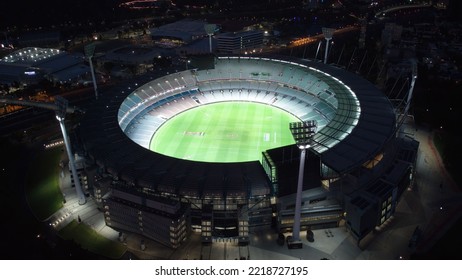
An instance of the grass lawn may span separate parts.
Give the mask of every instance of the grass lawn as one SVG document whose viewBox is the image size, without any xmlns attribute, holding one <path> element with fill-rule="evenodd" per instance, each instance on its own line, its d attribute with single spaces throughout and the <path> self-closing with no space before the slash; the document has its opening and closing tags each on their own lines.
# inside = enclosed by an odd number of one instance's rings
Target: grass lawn
<svg viewBox="0 0 462 280">
<path fill-rule="evenodd" d="M 27 174 L 25 190 L 27 200 L 32 211 L 39 221 L 43 221 L 63 206 L 63 197 L 59 187 L 59 164 L 62 152 L 60 147 L 41 151 L 34 157 L 31 160 Z"/>
<path fill-rule="evenodd" d="M 126 251 L 126 247 L 122 244 L 108 239 L 100 235 L 90 227 L 83 223 L 79 223 L 74 220 L 69 224 L 65 227 L 59 231 L 59 236 L 66 240 L 73 240 L 83 248 L 95 254 L 99 255 L 104 256 L 110 259 L 120 259 Z"/>
<path fill-rule="evenodd" d="M 299 121 L 295 116 L 285 111 L 271 106 L 258 103 L 233 101 L 216 103 L 197 107 L 181 113 L 161 126 L 151 139 L 150 150 L 177 158 L 208 162 L 242 162 L 260 160 L 262 151 L 295 143 L 289 129 L 289 123 Z"/>
</svg>

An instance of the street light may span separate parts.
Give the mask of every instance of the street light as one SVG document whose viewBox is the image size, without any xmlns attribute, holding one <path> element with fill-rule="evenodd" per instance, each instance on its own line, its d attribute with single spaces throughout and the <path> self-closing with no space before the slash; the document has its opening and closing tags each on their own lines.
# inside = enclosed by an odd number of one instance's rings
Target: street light
<svg viewBox="0 0 462 280">
<path fill-rule="evenodd" d="M 300 238 L 301 209 L 301 205 L 303 184 L 304 170 L 306 154 L 306 150 L 311 148 L 312 144 L 312 139 L 317 130 L 317 120 L 309 120 L 311 121 L 295 122 L 290 123 L 290 130 L 295 141 L 301 153 L 300 156 L 300 160 L 298 180 L 295 208 L 293 229 L 291 238 L 288 239 L 288 245 L 289 249 L 293 249 L 302 248 L 303 244 Z"/>
</svg>

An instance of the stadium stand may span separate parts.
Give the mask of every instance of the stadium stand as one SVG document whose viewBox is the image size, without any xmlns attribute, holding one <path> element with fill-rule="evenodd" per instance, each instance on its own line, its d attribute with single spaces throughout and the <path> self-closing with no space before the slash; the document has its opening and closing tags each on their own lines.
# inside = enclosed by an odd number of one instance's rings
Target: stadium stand
<svg viewBox="0 0 462 280">
<path fill-rule="evenodd" d="M 202 229 L 204 242 L 211 242 L 210 237 L 236 237 L 236 221 L 245 221 L 247 226 L 239 240 L 244 240 L 248 232 L 276 227 L 280 230 L 290 228 L 293 199 L 290 191 L 298 169 L 293 167 L 299 158 L 291 156 L 298 149 L 292 146 L 282 147 L 263 153 L 262 162 L 220 163 L 197 162 L 174 158 L 147 150 L 151 138 L 158 128 L 171 118 L 184 111 L 195 107 L 218 102 L 237 101 L 257 102 L 274 106 L 291 113 L 300 120 L 317 120 L 318 128 L 308 159 L 312 166 L 303 199 L 307 206 L 303 209 L 304 227 L 309 227 L 337 224 L 341 218 L 364 224 L 366 212 L 344 218 L 345 204 L 354 207 L 354 201 L 363 194 L 355 192 L 374 184 L 371 178 L 379 178 L 378 170 L 364 164 L 379 158 L 384 165 L 394 162 L 399 145 L 394 142 L 396 121 L 392 104 L 376 87 L 353 74 L 332 66 L 296 58 L 266 57 L 218 57 L 210 69 L 194 69 L 144 78 L 135 84 L 124 85 L 112 90 L 113 94 L 103 97 L 89 109 L 82 123 L 81 136 L 85 151 L 100 169 L 117 183 L 129 186 L 141 197 L 155 197 L 183 203 L 190 210 L 175 210 L 175 217 L 189 215 L 192 227 Z M 131 205 L 132 209 L 138 209 L 138 215 L 127 214 L 125 223 L 122 216 L 111 217 L 115 227 L 138 232 L 166 244 L 165 236 L 144 233 L 134 221 L 145 211 L 143 199 L 139 204 L 130 204 L 120 196 L 108 194 L 103 204 L 121 208 Z M 386 185 L 388 195 L 391 189 L 399 185 L 407 185 L 413 158 L 406 161 L 400 169 L 406 171 L 392 180 L 393 184 Z M 179 238 L 170 241 L 169 247 L 177 247 L 185 235 L 177 234 L 185 225 L 174 225 L 171 233 Z M 163 220 L 155 218 L 166 225 L 174 220 L 168 218 Z M 388 201 L 388 197 L 379 197 L 377 201 Z M 418 145 L 408 145 L 414 151 Z M 393 166 L 379 170 L 393 170 Z"/>
</svg>

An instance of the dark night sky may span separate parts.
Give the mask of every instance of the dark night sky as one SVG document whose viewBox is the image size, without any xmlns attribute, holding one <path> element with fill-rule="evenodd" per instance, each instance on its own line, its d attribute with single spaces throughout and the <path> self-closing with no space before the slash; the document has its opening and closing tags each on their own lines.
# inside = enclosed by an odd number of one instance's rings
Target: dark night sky
<svg viewBox="0 0 462 280">
<path fill-rule="evenodd" d="M 104 19 L 111 20 L 117 20 L 121 18 L 120 14 L 128 11 L 117 8 L 119 3 L 127 1 L 125 0 L 26 0 L 19 0 L 15 1 L 5 0 L 0 5 L 0 30 L 13 26 L 22 26 L 35 27 L 40 26 L 44 27 L 69 21 L 78 22 L 76 21 L 85 22 L 88 18 L 98 22 Z M 246 0 L 172 0 L 179 7 L 187 4 L 202 5 L 200 4 L 213 3 L 218 4 L 221 9 L 231 5 L 235 8 L 259 9 L 263 7 L 269 7 L 265 4 L 272 2 L 271 7 L 275 8 L 278 3 L 282 7 L 286 7 L 289 5 L 300 5 L 303 0 L 282 0 L 278 1 L 264 0 L 254 0 L 250 2 Z"/>
<path fill-rule="evenodd" d="M 96 18 L 112 14 L 112 9 L 119 0 L 44 0 L 40 1 L 26 0 L 19 0 L 17 1 L 2 1 L 0 12 L 0 27 L 15 25 L 20 25 L 37 26 L 61 23 L 67 20 L 74 20 L 89 18 Z"/>
</svg>

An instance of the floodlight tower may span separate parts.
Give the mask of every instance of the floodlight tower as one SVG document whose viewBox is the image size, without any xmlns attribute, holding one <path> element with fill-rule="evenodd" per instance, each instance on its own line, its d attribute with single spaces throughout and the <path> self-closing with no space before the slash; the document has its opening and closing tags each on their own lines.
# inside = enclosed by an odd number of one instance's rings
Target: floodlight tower
<svg viewBox="0 0 462 280">
<path fill-rule="evenodd" d="M 297 145 L 300 150 L 300 160 L 296 198 L 293 229 L 291 239 L 288 240 L 288 245 L 289 249 L 293 249 L 302 248 L 303 244 L 300 238 L 301 210 L 302 190 L 303 188 L 304 170 L 306 154 L 306 150 L 311 148 L 312 144 L 312 139 L 317 129 L 317 120 L 309 120 L 311 121 L 296 122 L 290 123 L 290 130 Z"/>
<path fill-rule="evenodd" d="M 405 116 L 407 116 L 412 97 L 415 84 L 417 77 L 418 70 L 417 69 L 417 63 L 415 59 L 411 59 L 410 61 L 412 66 L 412 78 L 410 87 L 407 95 L 407 99 L 405 109 Z"/>
<path fill-rule="evenodd" d="M 326 40 L 326 47 L 325 51 L 324 64 L 327 64 L 328 53 L 329 45 L 329 41 L 332 39 L 335 29 L 331 28 L 327 28 L 323 27 L 322 30 L 322 32 Z"/>
<path fill-rule="evenodd" d="M 204 27 L 206 32 L 209 37 L 209 52 L 212 53 L 212 43 L 211 39 L 216 29 L 216 24 L 206 24 Z"/>
<path fill-rule="evenodd" d="M 60 125 L 66 150 L 68 155 L 69 163 L 74 181 L 79 205 L 82 205 L 86 203 L 86 198 L 82 189 L 78 176 L 75 165 L 74 157 L 71 148 L 68 136 L 66 130 L 64 121 L 67 110 L 68 104 L 67 100 L 60 96 L 55 96 L 55 104 L 57 108 L 55 111 L 57 119 Z"/>
<path fill-rule="evenodd" d="M 322 43 L 321 39 L 318 44 L 317 49 L 315 56 L 314 60 L 315 59 L 316 62 L 318 54 Z"/>
<path fill-rule="evenodd" d="M 85 55 L 86 57 L 89 61 L 91 74 L 92 76 L 93 83 L 95 95 L 95 99 L 98 99 L 98 94 L 96 81 L 94 68 L 93 66 L 92 59 L 94 54 L 95 48 L 95 44 L 92 43 L 87 45 L 84 48 Z"/>
</svg>

